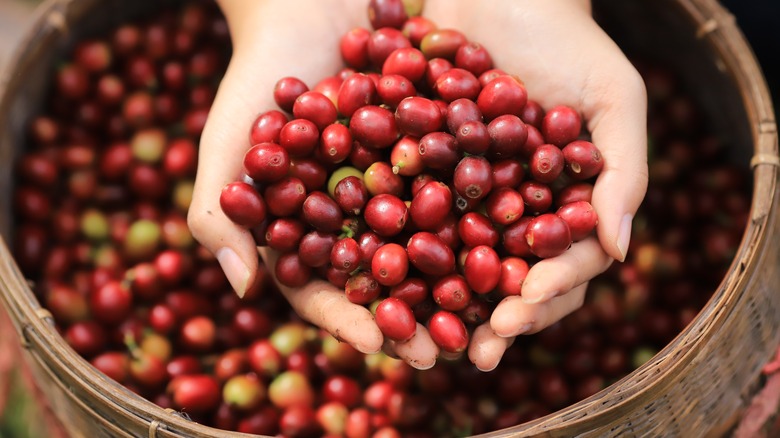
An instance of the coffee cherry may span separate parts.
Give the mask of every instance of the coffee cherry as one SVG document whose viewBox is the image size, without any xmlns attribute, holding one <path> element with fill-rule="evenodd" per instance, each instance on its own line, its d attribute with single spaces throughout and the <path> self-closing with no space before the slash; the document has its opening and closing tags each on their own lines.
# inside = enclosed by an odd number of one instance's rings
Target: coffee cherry
<svg viewBox="0 0 780 438">
<path fill-rule="evenodd" d="M 428 327 L 431 337 L 438 346 L 443 350 L 450 353 L 460 353 L 465 351 L 469 340 L 469 336 L 465 326 L 461 319 L 456 315 L 447 311 L 442 310 L 435 313 L 428 322 Z"/>
<path fill-rule="evenodd" d="M 336 235 L 331 233 L 323 232 L 315 230 L 308 233 L 303 236 L 298 246 L 298 252 L 301 262 L 308 266 L 315 268 L 326 266 L 330 261 L 333 246 L 338 240 Z"/>
<path fill-rule="evenodd" d="M 430 100 L 423 97 L 413 96 L 415 97 L 408 97 L 401 101 L 396 109 L 395 114 L 396 124 L 401 133 L 417 137 L 422 137 L 427 134 L 439 130 L 443 122 L 443 117 L 437 105 Z"/>
<path fill-rule="evenodd" d="M 566 222 L 558 216 L 554 214 L 547 213 L 539 216 L 530 221 L 525 232 L 526 239 L 531 252 L 535 255 L 542 258 L 550 258 L 561 254 L 568 249 L 572 242 L 571 233 Z"/>
<path fill-rule="evenodd" d="M 404 99 L 418 95 L 415 85 L 409 79 L 404 76 L 393 74 L 388 74 L 381 77 L 376 84 L 376 91 L 380 101 L 385 105 L 391 108 L 397 108 Z"/>
<path fill-rule="evenodd" d="M 358 268 L 360 261 L 360 252 L 358 243 L 352 238 L 344 238 L 337 241 L 332 247 L 330 255 L 330 264 L 336 269 L 347 272 L 351 272 Z"/>
<path fill-rule="evenodd" d="M 468 247 L 475 247 L 481 245 L 485 245 L 493 247 L 498 243 L 499 239 L 498 231 L 494 228 L 489 219 L 483 215 L 475 212 L 471 212 L 462 216 L 458 223 L 458 233 L 464 244 Z"/>
<path fill-rule="evenodd" d="M 572 241 L 576 242 L 585 238 L 593 231 L 598 223 L 598 217 L 591 204 L 586 201 L 579 201 L 568 203 L 558 209 L 556 213 L 559 217 L 565 221 L 569 227 L 571 234 Z"/>
<path fill-rule="evenodd" d="M 493 67 L 493 62 L 491 57 L 485 47 L 478 43 L 474 42 L 469 42 L 460 46 L 456 52 L 454 62 L 456 67 L 467 70 L 477 77 Z"/>
<path fill-rule="evenodd" d="M 220 195 L 220 206 L 227 217 L 237 224 L 247 228 L 251 228 L 258 225 L 264 221 L 266 216 L 266 204 L 262 197 L 248 184 L 241 182 L 235 182 L 229 184 L 224 187 Z"/>
<path fill-rule="evenodd" d="M 565 161 L 565 168 L 568 175 L 577 180 L 583 180 L 588 179 L 600 173 L 603 167 L 603 160 L 600 151 L 590 142 L 582 140 L 578 140 L 567 144 L 562 150 L 563 157 Z"/>
<path fill-rule="evenodd" d="M 529 257 L 533 256 L 525 236 L 525 232 L 529 222 L 534 218 L 530 216 L 524 216 L 504 229 L 501 237 L 502 245 L 508 254 L 520 257 Z"/>
<path fill-rule="evenodd" d="M 525 203 L 525 211 L 535 214 L 545 213 L 549 210 L 553 202 L 553 196 L 552 191 L 548 185 L 534 181 L 525 181 L 520 186 L 518 190 L 522 196 Z"/>
<path fill-rule="evenodd" d="M 352 151 L 353 141 L 351 134 L 346 126 L 339 123 L 334 123 L 327 126 L 322 132 L 318 151 L 320 156 L 329 163 L 337 164 L 347 159 Z"/>
<path fill-rule="evenodd" d="M 468 156 L 460 160 L 455 170 L 453 177 L 453 181 L 456 191 L 465 198 L 477 200 L 486 197 L 492 189 L 492 169 L 488 160 L 482 157 L 474 156 Z"/>
<path fill-rule="evenodd" d="M 506 257 L 501 260 L 501 266 L 500 273 L 496 287 L 496 290 L 501 296 L 522 295 L 522 287 L 529 269 L 528 263 L 524 259 L 517 257 Z"/>
<path fill-rule="evenodd" d="M 357 110 L 350 119 L 349 128 L 352 135 L 355 140 L 366 146 L 377 149 L 381 149 L 391 146 L 396 140 L 398 136 L 398 132 L 394 114 L 388 110 L 379 106 L 367 105 Z"/>
<path fill-rule="evenodd" d="M 430 182 L 423 187 L 412 199 L 409 209 L 410 216 L 415 226 L 422 230 L 433 230 L 439 226 L 450 211 L 452 204 L 452 197 L 451 192 L 448 186 L 440 182 Z"/>
<path fill-rule="evenodd" d="M 293 107 L 293 116 L 297 119 L 305 119 L 313 122 L 316 127 L 318 132 L 322 132 L 326 127 L 336 122 L 338 115 L 336 107 L 332 101 L 323 94 L 317 91 L 307 91 L 296 97 Z"/>
<path fill-rule="evenodd" d="M 388 296 L 397 298 L 407 303 L 410 307 L 415 306 L 423 302 L 428 297 L 429 293 L 427 284 L 421 279 L 414 277 L 408 277 L 396 285 L 390 288 Z"/>
<path fill-rule="evenodd" d="M 409 40 L 403 35 L 399 29 L 388 27 L 383 27 L 374 31 L 370 36 L 367 43 L 367 49 L 368 57 L 372 65 L 380 68 L 392 52 L 397 49 L 411 47 Z"/>
<path fill-rule="evenodd" d="M 306 188 L 300 179 L 292 177 L 283 177 L 283 178 L 267 186 L 263 192 L 263 199 L 265 200 L 268 212 L 273 216 L 282 217 L 298 214 L 302 209 L 303 204 L 307 198 Z"/>
<path fill-rule="evenodd" d="M 579 114 L 572 107 L 561 105 L 552 108 L 545 114 L 540 131 L 546 141 L 559 147 L 563 147 L 567 144 L 577 139 L 580 133 L 581 127 L 581 119 Z"/>
<path fill-rule="evenodd" d="M 406 251 L 401 245 L 394 243 L 389 243 L 378 248 L 372 259 L 371 266 L 371 272 L 376 281 L 385 286 L 393 286 L 398 284 L 405 279 L 408 272 L 408 266 L 409 262 Z"/>
<path fill-rule="evenodd" d="M 301 80 L 295 77 L 285 77 L 279 80 L 278 80 L 273 89 L 273 98 L 277 105 L 283 110 L 289 113 L 293 113 L 293 107 L 295 102 L 298 97 L 309 90 L 308 86 Z"/>
<path fill-rule="evenodd" d="M 388 194 L 380 194 L 371 198 L 366 205 L 364 213 L 364 218 L 368 226 L 379 235 L 385 237 L 393 236 L 401 232 L 405 226 L 409 216 L 408 208 L 402 200 L 396 196 Z"/>
<path fill-rule="evenodd" d="M 409 260 L 413 266 L 424 273 L 437 276 L 445 275 L 453 271 L 455 266 L 455 258 L 451 249 L 436 235 L 428 232 L 418 232 L 413 235 L 407 244 L 407 251 Z"/>
<path fill-rule="evenodd" d="M 289 287 L 300 287 L 306 284 L 312 275 L 311 268 L 304 264 L 301 260 L 297 252 L 291 252 L 280 255 L 275 266 L 275 275 L 278 281 L 282 284 Z"/>
<path fill-rule="evenodd" d="M 376 322 L 379 328 L 386 337 L 393 340 L 401 342 L 407 341 L 413 337 L 416 331 L 416 320 L 409 304 L 397 298 L 389 297 L 381 301 L 376 309 L 375 314 Z"/>
<path fill-rule="evenodd" d="M 494 223 L 505 226 L 515 222 L 521 217 L 524 211 L 524 201 L 520 193 L 508 187 L 501 187 L 492 191 L 486 201 L 486 209 L 488 216 Z"/>
<path fill-rule="evenodd" d="M 420 82 L 424 77 L 427 66 L 427 61 L 422 52 L 418 49 L 410 47 L 397 49 L 391 53 L 385 61 L 382 67 L 382 75 L 399 75 L 404 77 L 413 83 Z"/>
<path fill-rule="evenodd" d="M 381 292 L 381 286 L 372 275 L 371 273 L 363 271 L 354 275 L 346 282 L 345 289 L 345 293 L 350 302 L 363 305 L 370 303 L 377 299 Z"/>
<path fill-rule="evenodd" d="M 341 208 L 343 212 L 350 215 L 359 216 L 363 211 L 363 209 L 368 201 L 369 195 L 368 191 L 362 179 L 355 176 L 348 176 L 339 181 L 336 185 L 334 191 L 334 198 L 336 202 Z"/>
<path fill-rule="evenodd" d="M 474 155 L 479 155 L 487 152 L 491 143 L 490 135 L 486 125 L 479 121 L 467 121 L 460 125 L 455 134 L 458 146 L 465 152 Z"/>
<path fill-rule="evenodd" d="M 174 405 L 179 409 L 195 413 L 203 413 L 216 409 L 219 403 L 221 393 L 219 385 L 213 377 L 205 374 L 197 374 L 193 375 L 185 375 L 175 378 L 168 386 L 168 391 L 172 394 Z"/>
<path fill-rule="evenodd" d="M 424 36 L 420 43 L 420 49 L 428 59 L 439 58 L 443 58 L 453 60 L 458 49 L 462 45 L 467 42 L 465 35 L 459 31 L 452 29 L 435 29 Z"/>
<path fill-rule="evenodd" d="M 229 405 L 241 411 L 248 411 L 256 408 L 263 402 L 266 396 L 266 388 L 262 381 L 254 374 L 240 374 L 232 377 L 226 381 L 222 389 L 222 399 Z"/>
<path fill-rule="evenodd" d="M 469 287 L 475 292 L 479 294 L 484 294 L 493 290 L 498 284 L 500 279 L 501 263 L 498 255 L 493 248 L 484 245 L 480 245 L 471 249 L 467 255 L 463 267 L 464 275 Z"/>
<path fill-rule="evenodd" d="M 508 75 L 505 75 L 497 77 L 486 84 L 477 97 L 476 102 L 486 121 L 490 121 L 500 116 L 507 114 L 521 116 L 527 101 L 527 93 L 523 85 L 513 77 Z"/>
<path fill-rule="evenodd" d="M 521 151 L 528 137 L 528 130 L 526 126 L 519 117 L 511 114 L 503 114 L 490 121 L 487 126 L 491 141 L 488 151 L 488 155 L 494 159 L 501 159 L 512 158 L 518 155 Z"/>
<path fill-rule="evenodd" d="M 341 37 L 339 45 L 341 56 L 347 65 L 356 69 L 361 69 L 366 67 L 369 63 L 368 50 L 368 41 L 371 36 L 371 32 L 364 28 L 354 28 Z"/>
<path fill-rule="evenodd" d="M 458 99 L 463 98 L 471 100 L 475 100 L 479 94 L 481 87 L 477 78 L 470 71 L 459 68 L 452 68 L 441 74 L 435 82 L 436 93 L 446 102 L 451 102 Z"/>
<path fill-rule="evenodd" d="M 259 183 L 266 182 L 275 182 L 287 175 L 290 167 L 290 159 L 287 150 L 281 146 L 275 143 L 265 142 L 256 145 L 249 149 L 245 155 L 244 160 L 244 169 L 247 175 L 254 181 Z"/>
<path fill-rule="evenodd" d="M 564 156 L 560 148 L 549 144 L 544 144 L 536 148 L 530 159 L 529 168 L 529 172 L 533 178 L 537 181 L 548 184 L 554 182 L 564 169 Z"/>
<path fill-rule="evenodd" d="M 343 217 L 342 211 L 336 202 L 326 194 L 320 191 L 316 191 L 308 194 L 302 205 L 303 218 L 305 222 L 320 231 L 327 232 L 339 231 L 342 225 Z"/>
<path fill-rule="evenodd" d="M 337 100 L 338 113 L 345 117 L 352 117 L 355 112 L 362 107 L 376 103 L 377 95 L 377 88 L 374 82 L 368 75 L 361 73 L 357 73 L 344 80 L 339 89 Z"/>
<path fill-rule="evenodd" d="M 400 29 L 408 18 L 403 0 L 370 0 L 368 8 L 368 17 L 372 27 L 378 29 L 385 27 Z"/>
<path fill-rule="evenodd" d="M 469 285 L 464 277 L 458 274 L 450 274 L 439 279 L 433 286 L 431 290 L 432 297 L 436 303 L 441 309 L 453 312 L 463 310 L 468 304 L 471 299 L 472 294 Z"/>
<path fill-rule="evenodd" d="M 401 176 L 395 173 L 392 166 L 388 163 L 383 161 L 379 161 L 374 163 L 367 168 L 363 176 L 363 181 L 368 193 L 374 196 L 382 194 L 389 194 L 398 197 L 403 196 L 404 188 L 404 181 Z"/>
<path fill-rule="evenodd" d="M 320 131 L 315 123 L 307 119 L 300 118 L 296 118 L 285 124 L 282 128 L 279 134 L 279 145 L 284 148 L 291 157 L 304 157 L 312 153 L 318 144 Z"/>
<path fill-rule="evenodd" d="M 434 169 L 441 170 L 445 170 L 453 169 L 458 162 L 460 154 L 458 152 L 455 137 L 450 134 L 443 132 L 433 132 L 421 137 L 419 145 L 419 153 L 425 166 Z"/>
<path fill-rule="evenodd" d="M 425 167 L 419 152 L 419 139 L 411 136 L 404 136 L 395 143 L 391 152 L 390 159 L 390 163 L 392 166 L 392 172 L 402 176 L 415 176 L 421 173 Z"/>
</svg>

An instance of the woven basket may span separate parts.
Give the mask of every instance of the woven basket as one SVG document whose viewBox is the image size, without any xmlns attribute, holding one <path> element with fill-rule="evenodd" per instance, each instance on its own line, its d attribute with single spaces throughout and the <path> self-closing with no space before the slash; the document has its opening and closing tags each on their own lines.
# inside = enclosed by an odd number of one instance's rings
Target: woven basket
<svg viewBox="0 0 780 438">
<path fill-rule="evenodd" d="M 506 430 L 494 432 L 488 436 L 720 436 L 731 428 L 755 389 L 762 365 L 769 359 L 780 339 L 780 296 L 775 289 L 780 282 L 780 246 L 776 243 L 780 226 L 778 215 L 778 155 L 777 134 L 770 97 L 759 67 L 732 17 L 715 0 L 594 0 L 594 14 L 628 52 L 648 55 L 680 72 L 698 100 L 704 104 L 718 134 L 729 139 L 729 144 L 742 146 L 731 151 L 734 160 L 752 168 L 754 188 L 749 222 L 733 263 L 711 299 L 685 331 L 642 367 L 594 396 L 548 416 Z M 50 313 L 41 307 L 13 260 L 5 242 L 11 234 L 10 214 L 0 215 L 0 254 L 0 296 L 10 315 L 24 350 L 25 359 L 55 413 L 72 436 L 106 437 L 217 437 L 246 436 L 205 427 L 148 402 L 101 374 L 74 352 L 56 331 Z M 162 3 L 95 0 L 51 0 L 39 10 L 37 20 L 0 83 L 0 207 L 0 212 L 10 212 L 11 164 L 23 143 L 24 127 L 43 99 L 43 84 L 56 60 L 74 38 L 97 31 Z"/>
</svg>

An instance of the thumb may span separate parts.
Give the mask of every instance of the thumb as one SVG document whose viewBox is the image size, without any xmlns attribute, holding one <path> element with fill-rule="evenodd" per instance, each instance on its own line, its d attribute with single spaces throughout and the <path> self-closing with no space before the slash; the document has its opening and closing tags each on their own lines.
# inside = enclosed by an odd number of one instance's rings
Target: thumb
<svg viewBox="0 0 780 438">
<path fill-rule="evenodd" d="M 647 101 L 644 83 L 638 73 L 630 66 L 624 74 L 613 76 L 613 82 L 608 86 L 611 91 L 601 94 L 603 99 L 590 118 L 586 113 L 593 141 L 602 153 L 604 166 L 594 186 L 592 203 L 599 216 L 597 232 L 602 247 L 613 258 L 620 261 L 625 260 L 630 238 L 632 220 L 645 195 L 648 181 L 647 158 L 647 133 L 646 129 Z"/>
</svg>

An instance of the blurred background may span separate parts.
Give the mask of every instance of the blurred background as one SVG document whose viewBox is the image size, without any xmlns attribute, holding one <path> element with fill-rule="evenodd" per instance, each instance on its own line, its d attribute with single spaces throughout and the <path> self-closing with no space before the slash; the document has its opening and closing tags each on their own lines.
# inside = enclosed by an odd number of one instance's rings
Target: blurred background
<svg viewBox="0 0 780 438">
<path fill-rule="evenodd" d="M 41 421 L 41 411 L 30 395 L 24 374 L 15 365 L 16 354 L 14 332 L 0 309 L 0 438 L 35 437 L 52 436 L 45 429 L 45 421 Z M 761 65 L 774 98 L 775 108 L 779 108 L 780 98 L 780 35 L 777 28 L 780 23 L 780 0 L 722 0 L 723 4 L 734 14 L 740 27 L 751 45 Z M 0 70 L 14 67 L 6 65 L 25 30 L 31 23 L 33 12 L 40 2 L 39 0 L 0 0 Z"/>
</svg>

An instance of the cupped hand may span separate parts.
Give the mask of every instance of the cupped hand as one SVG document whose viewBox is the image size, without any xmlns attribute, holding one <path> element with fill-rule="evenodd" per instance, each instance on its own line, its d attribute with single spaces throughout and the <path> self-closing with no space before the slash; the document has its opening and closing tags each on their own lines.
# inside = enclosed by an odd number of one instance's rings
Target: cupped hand
<svg viewBox="0 0 780 438">
<path fill-rule="evenodd" d="M 646 168 L 645 100 L 643 82 L 616 46 L 590 18 L 589 4 L 580 0 L 493 1 L 490 6 L 467 0 L 428 0 L 423 13 L 440 26 L 460 29 L 470 40 L 482 43 L 491 53 L 497 67 L 523 78 L 531 98 L 546 107 L 566 103 L 582 112 L 594 142 L 604 155 L 605 167 L 594 188 L 593 204 L 600 217 L 597 236 L 575 244 L 563 255 L 537 263 L 529 272 L 521 297 L 508 298 L 498 305 L 490 321 L 475 329 L 467 354 L 481 370 L 493 369 L 516 334 L 537 332 L 581 306 L 588 280 L 607 268 L 613 259 L 624 260 L 632 217 L 645 193 L 647 177 Z M 254 285 L 260 254 L 272 273 L 277 254 L 265 248 L 258 250 L 249 231 L 232 223 L 221 211 L 218 197 L 223 186 L 239 178 L 252 120 L 261 112 L 276 107 L 271 91 L 279 78 L 292 75 L 311 85 L 342 67 L 338 49 L 339 38 L 355 26 L 369 27 L 366 11 L 367 1 L 332 0 L 247 2 L 240 0 L 222 0 L 220 4 L 230 25 L 234 53 L 202 134 L 198 172 L 188 221 L 196 239 L 215 254 L 233 287 L 240 296 Z M 314 280 L 300 289 L 280 288 L 295 311 L 305 319 L 368 354 L 385 348 L 418 369 L 430 368 L 440 353 L 424 326 L 418 323 L 416 335 L 405 343 L 385 342 L 369 310 L 348 301 L 345 294 L 325 281 Z"/>
<path fill-rule="evenodd" d="M 547 108 L 566 104 L 580 111 L 594 144 L 600 149 L 605 165 L 594 186 L 592 204 L 599 217 L 597 236 L 575 243 L 562 255 L 539 262 L 531 268 L 522 287 L 522 297 L 506 297 L 494 310 L 490 322 L 475 330 L 469 350 L 470 359 L 482 370 L 489 370 L 495 367 L 515 335 L 536 333 L 582 306 L 588 281 L 608 268 L 613 260 L 625 261 L 634 215 L 644 197 L 647 187 L 646 93 L 643 79 L 618 47 L 591 17 L 590 2 L 585 0 L 502 0 L 486 3 L 467 0 L 427 0 L 424 13 L 441 27 L 461 30 L 469 39 L 485 46 L 492 56 L 495 66 L 518 77 L 524 82 L 530 98 Z"/>
<path fill-rule="evenodd" d="M 282 77 L 295 76 L 311 86 L 326 76 L 334 74 L 343 66 L 338 47 L 341 36 L 353 28 L 360 26 L 368 28 L 367 1 L 323 0 L 249 2 L 241 0 L 221 0 L 220 5 L 228 21 L 234 50 L 229 67 L 220 86 L 201 139 L 199 165 L 188 221 L 193 234 L 199 242 L 215 254 L 235 291 L 241 296 L 255 283 L 260 254 L 272 274 L 278 254 L 267 248 L 258 249 L 250 232 L 232 223 L 221 210 L 219 200 L 222 187 L 240 178 L 244 154 L 250 146 L 249 135 L 251 124 L 259 113 L 276 107 L 272 93 L 275 83 Z M 415 337 L 404 343 L 385 345 L 383 336 L 368 309 L 350 302 L 343 291 L 322 280 L 314 280 L 301 288 L 279 288 L 294 309 L 302 318 L 324 329 L 364 353 L 376 353 L 384 347 L 419 369 L 432 367 L 438 355 L 438 349 L 423 326 L 419 325 Z"/>
</svg>

